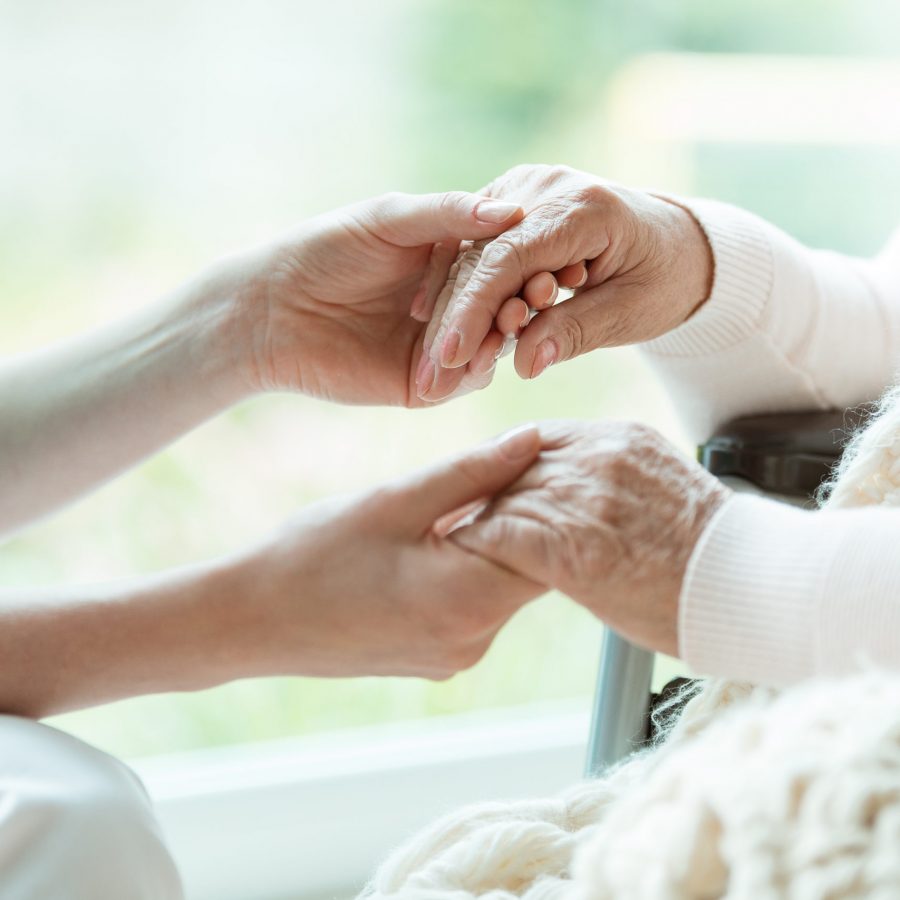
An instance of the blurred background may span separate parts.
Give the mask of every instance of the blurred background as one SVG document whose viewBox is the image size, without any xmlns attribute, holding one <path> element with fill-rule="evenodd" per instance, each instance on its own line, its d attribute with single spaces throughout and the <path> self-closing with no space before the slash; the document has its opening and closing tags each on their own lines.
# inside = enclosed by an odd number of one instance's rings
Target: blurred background
<svg viewBox="0 0 900 900">
<path fill-rule="evenodd" d="M 475 189 L 519 162 L 562 162 L 634 184 L 724 199 L 752 209 L 808 242 L 856 253 L 872 253 L 889 232 L 900 211 L 900 69 L 896 60 L 897 9 L 893 0 L 676 0 L 379 0 L 254 0 L 158 0 L 151 2 L 0 0 L 0 353 L 25 351 L 148 303 L 207 262 L 322 210 L 386 190 Z M 371 485 L 525 420 L 553 417 L 619 417 L 646 420 L 685 445 L 667 400 L 632 351 L 593 354 L 526 385 L 504 365 L 491 391 L 427 412 L 332 407 L 290 395 L 253 400 L 210 423 L 98 493 L 0 546 L 0 585 L 100 580 L 158 570 L 230 550 L 266 531 L 299 506 L 336 492 Z M 394 679 L 330 681 L 291 679 L 237 683 L 195 695 L 148 697 L 62 717 L 55 723 L 117 754 L 134 757 L 497 707 L 559 704 L 586 708 L 593 682 L 601 626 L 564 598 L 550 596 L 519 613 L 480 665 L 443 684 Z"/>
</svg>

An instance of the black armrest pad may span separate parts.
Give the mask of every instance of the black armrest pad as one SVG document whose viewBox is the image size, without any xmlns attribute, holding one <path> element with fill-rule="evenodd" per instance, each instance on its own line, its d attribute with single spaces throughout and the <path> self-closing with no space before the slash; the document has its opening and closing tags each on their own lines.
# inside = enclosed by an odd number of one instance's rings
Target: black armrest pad
<svg viewBox="0 0 900 900">
<path fill-rule="evenodd" d="M 749 481 L 764 491 L 794 497 L 810 497 L 838 462 L 851 435 L 867 416 L 868 410 L 835 411 L 758 415 L 734 420 L 723 426 L 698 449 L 698 460 L 712 473 L 718 476 L 736 476 Z"/>
</svg>

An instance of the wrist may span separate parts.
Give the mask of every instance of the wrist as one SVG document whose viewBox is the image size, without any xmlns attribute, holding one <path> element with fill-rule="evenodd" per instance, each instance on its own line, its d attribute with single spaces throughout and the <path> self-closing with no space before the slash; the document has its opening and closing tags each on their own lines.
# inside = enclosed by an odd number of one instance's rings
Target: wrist
<svg viewBox="0 0 900 900">
<path fill-rule="evenodd" d="M 191 305 L 205 323 L 203 343 L 215 369 L 214 380 L 234 401 L 273 389 L 275 382 L 268 363 L 272 330 L 270 320 L 273 313 L 271 299 L 273 293 L 272 276 L 277 264 L 270 249 L 266 248 L 232 255 L 221 259 L 200 275 L 190 287 L 192 296 Z"/>
<path fill-rule="evenodd" d="M 675 214 L 677 226 L 674 232 L 676 236 L 675 259 L 678 263 L 682 285 L 682 293 L 685 302 L 682 322 L 690 319 L 705 303 L 712 294 L 714 270 L 714 260 L 711 246 L 704 230 L 692 211 L 671 198 L 664 196 L 660 198 L 666 202 Z"/>
<path fill-rule="evenodd" d="M 217 666 L 224 680 L 317 673 L 313 662 L 323 649 L 320 644 L 323 635 L 317 634 L 315 624 L 323 618 L 323 610 L 316 598 L 322 594 L 316 587 L 316 576 L 325 561 L 319 555 L 310 563 L 307 542 L 295 529 L 288 528 L 277 531 L 259 543 L 216 563 L 211 572 L 210 584 L 213 588 L 212 613 L 221 624 L 220 649 Z"/>
</svg>

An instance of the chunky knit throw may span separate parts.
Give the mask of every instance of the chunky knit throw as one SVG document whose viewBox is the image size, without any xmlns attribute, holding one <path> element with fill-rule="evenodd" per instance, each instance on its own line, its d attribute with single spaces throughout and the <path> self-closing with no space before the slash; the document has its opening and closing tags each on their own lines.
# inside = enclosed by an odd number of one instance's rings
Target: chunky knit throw
<svg viewBox="0 0 900 900">
<path fill-rule="evenodd" d="M 363 895 L 368 900 L 656 900 L 704 900 L 721 897 L 740 900 L 900 897 L 900 665 L 896 672 L 866 670 L 842 679 L 806 681 L 782 692 L 718 680 L 708 682 L 689 703 L 664 742 L 631 758 L 599 779 L 580 783 L 556 798 L 476 805 L 443 818 L 399 849 L 384 863 Z M 900 505 L 900 393 L 886 397 L 880 415 L 853 441 L 829 490 L 827 506 Z"/>
</svg>

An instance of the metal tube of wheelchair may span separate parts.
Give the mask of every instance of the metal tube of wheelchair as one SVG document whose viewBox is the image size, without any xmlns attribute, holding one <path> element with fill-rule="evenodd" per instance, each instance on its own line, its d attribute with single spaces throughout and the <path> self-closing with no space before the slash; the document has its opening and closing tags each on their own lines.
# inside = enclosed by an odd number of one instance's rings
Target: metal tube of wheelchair
<svg viewBox="0 0 900 900">
<path fill-rule="evenodd" d="M 647 715 L 654 660 L 654 653 L 635 646 L 607 627 L 603 637 L 585 769 L 586 777 L 593 777 L 633 752 L 645 738 Z"/>
</svg>

